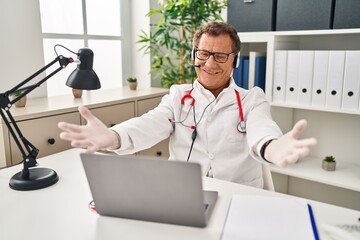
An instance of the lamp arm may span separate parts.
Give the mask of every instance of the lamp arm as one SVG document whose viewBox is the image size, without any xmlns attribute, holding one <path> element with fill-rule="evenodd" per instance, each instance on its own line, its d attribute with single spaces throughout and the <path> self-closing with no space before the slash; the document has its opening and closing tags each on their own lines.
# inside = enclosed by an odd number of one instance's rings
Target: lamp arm
<svg viewBox="0 0 360 240">
<path fill-rule="evenodd" d="M 20 91 L 23 92 L 9 103 L 13 104 L 26 95 L 42 84 L 58 72 L 64 68 L 70 63 L 74 62 L 75 61 L 71 58 L 67 58 L 61 55 L 59 55 L 51 62 L 33 74 L 11 89 L 3 93 L 7 96 L 9 96 L 14 93 Z M 60 66 L 60 67 L 55 70 L 44 78 L 35 84 L 24 87 L 23 86 L 34 78 L 54 64 L 57 62 L 59 62 Z"/>
<path fill-rule="evenodd" d="M 39 150 L 24 137 L 21 131 L 9 110 L 10 109 L 6 110 L 1 109 L 0 114 L 16 144 L 21 153 L 23 160 L 24 167 L 22 173 L 24 178 L 28 178 L 29 177 L 29 173 L 28 169 L 30 168 L 38 165 L 36 160 Z M 5 112 L 10 120 L 9 122 L 4 113 Z"/>
<path fill-rule="evenodd" d="M 38 165 L 36 158 L 38 154 L 39 150 L 24 137 L 21 131 L 13 117 L 10 111 L 11 106 L 20 99 L 32 91 L 50 78 L 64 68 L 70 63 L 73 62 L 73 58 L 67 58 L 60 55 L 51 62 L 44 67 L 39 70 L 16 86 L 8 91 L 0 94 L 0 105 L 1 109 L 0 114 L 7 127 L 17 146 L 22 154 L 24 167 L 22 171 L 22 177 L 26 180 L 29 176 L 29 168 L 33 167 Z M 47 76 L 41 80 L 34 84 L 29 86 L 23 87 L 28 82 L 51 66 L 56 62 L 60 62 L 60 67 L 55 70 Z M 22 91 L 22 93 L 18 96 L 12 100 L 9 99 L 9 96 L 18 91 Z"/>
</svg>

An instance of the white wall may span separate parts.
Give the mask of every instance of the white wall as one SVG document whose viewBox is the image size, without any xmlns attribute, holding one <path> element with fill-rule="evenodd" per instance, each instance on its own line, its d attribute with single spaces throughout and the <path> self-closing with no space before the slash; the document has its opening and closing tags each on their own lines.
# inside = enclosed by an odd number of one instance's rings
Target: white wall
<svg viewBox="0 0 360 240">
<path fill-rule="evenodd" d="M 0 51 L 1 55 L 0 60 L 0 92 L 2 93 L 12 88 L 45 65 L 43 53 L 41 25 L 39 4 L 38 0 L 0 0 Z M 140 45 L 135 43 L 138 39 L 141 29 L 149 31 L 150 18 L 144 16 L 149 12 L 149 1 L 139 0 L 132 0 L 131 3 L 131 31 L 132 42 L 131 46 L 132 62 L 133 67 L 132 69 L 133 75 L 137 76 L 139 82 L 139 86 L 150 87 L 150 56 L 138 51 Z M 32 97 L 46 96 L 46 82 L 40 87 L 28 95 Z M 38 78 L 36 78 L 34 82 L 46 76 L 43 74 Z"/>
<path fill-rule="evenodd" d="M 132 29 L 131 27 L 132 40 L 133 44 L 132 45 L 132 63 L 133 75 L 137 77 L 139 87 L 150 87 L 151 83 L 150 79 L 151 77 L 149 73 L 150 71 L 150 63 L 151 65 L 150 54 L 144 55 L 143 51 L 139 51 L 139 48 L 143 45 L 135 43 L 139 39 L 138 35 L 140 35 L 142 30 L 149 32 L 150 30 L 150 18 L 145 16 L 149 12 L 150 6 L 149 1 L 139 0 L 131 0 L 131 10 L 132 16 L 131 21 Z"/>
<path fill-rule="evenodd" d="M 38 70 L 44 66 L 44 62 L 42 40 L 39 5 L 38 0 L 0 0 L 0 51 L 1 55 L 0 60 L 0 92 L 2 93 L 12 88 Z M 28 97 L 46 96 L 46 83 L 39 88 L 30 93 Z M 41 77 L 45 77 L 44 73 Z"/>
</svg>

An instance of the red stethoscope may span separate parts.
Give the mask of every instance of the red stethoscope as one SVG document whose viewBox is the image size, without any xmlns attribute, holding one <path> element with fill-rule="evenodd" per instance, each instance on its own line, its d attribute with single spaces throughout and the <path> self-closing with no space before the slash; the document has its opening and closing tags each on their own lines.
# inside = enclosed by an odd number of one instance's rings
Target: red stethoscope
<svg viewBox="0 0 360 240">
<path fill-rule="evenodd" d="M 215 99 L 208 104 L 205 108 L 199 120 L 198 121 L 194 120 L 195 125 L 189 126 L 184 125 L 183 123 L 187 118 L 192 108 L 195 112 L 194 108 L 195 100 L 191 95 L 193 89 L 192 89 L 186 93 L 181 99 L 181 107 L 180 112 L 179 121 L 174 121 L 170 119 L 169 120 L 170 122 L 179 123 L 183 125 L 184 126 L 194 129 L 196 129 L 196 127 L 200 122 L 208 106 L 209 107 L 215 100 Z M 246 121 L 245 123 L 240 95 L 240 93 L 236 90 L 234 90 L 235 92 L 236 97 L 239 110 L 239 116 L 240 120 L 237 126 L 237 130 L 241 133 L 246 133 Z M 190 99 L 190 107 L 186 114 L 185 118 L 181 120 L 181 116 L 183 105 L 184 107 L 185 101 L 186 99 Z"/>
</svg>

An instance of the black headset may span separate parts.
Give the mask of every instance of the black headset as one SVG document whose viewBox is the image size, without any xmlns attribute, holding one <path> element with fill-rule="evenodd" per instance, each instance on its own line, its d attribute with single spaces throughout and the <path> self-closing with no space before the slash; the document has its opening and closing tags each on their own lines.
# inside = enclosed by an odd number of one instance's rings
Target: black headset
<svg viewBox="0 0 360 240">
<path fill-rule="evenodd" d="M 236 54 L 234 58 L 233 64 L 233 68 L 238 68 L 240 61 L 240 54 Z M 193 48 L 190 54 L 190 58 L 191 62 L 194 62 L 195 60 L 195 56 L 196 50 L 197 49 Z"/>
</svg>

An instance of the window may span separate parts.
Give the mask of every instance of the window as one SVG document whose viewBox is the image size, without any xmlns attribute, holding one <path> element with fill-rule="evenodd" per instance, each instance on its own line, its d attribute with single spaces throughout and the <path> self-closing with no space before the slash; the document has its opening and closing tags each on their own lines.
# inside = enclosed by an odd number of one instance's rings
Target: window
<svg viewBox="0 0 360 240">
<path fill-rule="evenodd" d="M 103 89 L 123 86 L 123 80 L 131 68 L 129 59 L 130 55 L 130 47 L 126 46 L 129 41 L 129 22 L 125 20 L 129 19 L 129 0 L 108 0 L 104 1 L 92 0 L 69 0 L 55 1 L 39 0 L 40 7 L 45 64 L 51 62 L 56 56 L 54 49 L 55 44 L 61 44 L 75 52 L 84 47 L 88 47 L 94 51 L 94 69 L 99 77 Z M 72 92 L 65 84 L 67 78 L 76 67 L 76 64 L 70 64 L 66 68 L 55 75 L 47 81 L 47 86 L 48 96 L 62 95 Z M 76 58 L 76 56 L 65 49 L 57 48 L 57 52 L 63 56 Z M 47 70 L 47 75 L 60 66 L 55 64 Z"/>
</svg>

